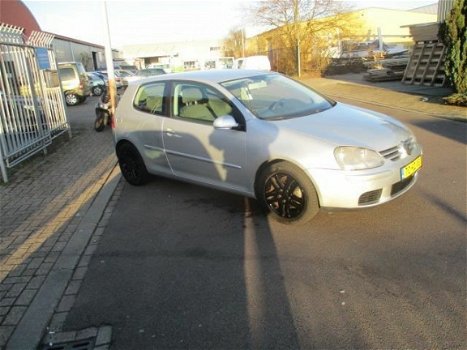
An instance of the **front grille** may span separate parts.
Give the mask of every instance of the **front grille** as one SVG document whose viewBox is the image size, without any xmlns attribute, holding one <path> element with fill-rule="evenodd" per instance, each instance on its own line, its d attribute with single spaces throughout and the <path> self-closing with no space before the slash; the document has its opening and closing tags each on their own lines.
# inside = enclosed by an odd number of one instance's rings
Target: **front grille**
<svg viewBox="0 0 467 350">
<path fill-rule="evenodd" d="M 412 176 L 392 185 L 391 192 L 391 196 L 395 196 L 396 195 L 402 191 L 408 186 L 410 185 L 414 178 L 414 176 Z"/>
<path fill-rule="evenodd" d="M 361 195 L 359 198 L 358 204 L 361 205 L 367 205 L 371 204 L 376 203 L 378 202 L 380 198 L 382 193 L 382 189 L 377 189 L 379 190 L 375 190 L 367 192 Z"/>
<path fill-rule="evenodd" d="M 380 152 L 381 155 L 386 159 L 388 159 L 394 161 L 395 161 L 401 158 L 400 146 L 396 146 Z"/>
<path fill-rule="evenodd" d="M 411 137 L 403 141 L 398 145 L 379 152 L 384 158 L 392 161 L 396 161 L 400 159 L 402 159 L 406 157 L 412 153 L 416 146 L 415 140 Z"/>
</svg>

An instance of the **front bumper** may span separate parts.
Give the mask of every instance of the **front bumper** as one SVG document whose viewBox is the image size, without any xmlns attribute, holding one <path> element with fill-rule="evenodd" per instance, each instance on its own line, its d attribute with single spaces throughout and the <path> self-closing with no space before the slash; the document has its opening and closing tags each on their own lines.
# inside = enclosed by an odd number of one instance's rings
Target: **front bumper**
<svg viewBox="0 0 467 350">
<path fill-rule="evenodd" d="M 317 190 L 321 207 L 334 208 L 358 208 L 374 206 L 385 203 L 407 192 L 416 182 L 418 178 L 418 171 L 412 175 L 404 179 L 401 178 L 401 169 L 422 154 L 395 162 L 392 162 L 385 167 L 360 171 L 351 171 L 320 169 L 310 169 L 309 174 L 313 180 Z"/>
</svg>

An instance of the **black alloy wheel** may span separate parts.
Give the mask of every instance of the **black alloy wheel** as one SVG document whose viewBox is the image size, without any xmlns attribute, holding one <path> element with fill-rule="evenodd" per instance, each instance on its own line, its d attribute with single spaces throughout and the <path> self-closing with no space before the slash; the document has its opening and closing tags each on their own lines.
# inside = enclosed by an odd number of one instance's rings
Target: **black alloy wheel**
<svg viewBox="0 0 467 350">
<path fill-rule="evenodd" d="M 319 203 L 315 188 L 309 178 L 300 170 L 291 164 L 284 162 L 280 162 L 275 164 L 270 165 L 263 173 L 260 181 L 262 188 L 261 192 L 258 197 L 262 203 L 272 214 L 278 221 L 285 223 L 304 223 L 312 219 L 319 212 Z"/>
<path fill-rule="evenodd" d="M 138 186 L 145 184 L 149 180 L 149 175 L 143 160 L 141 156 L 137 150 L 134 146 L 128 143 L 124 143 L 117 148 L 117 155 L 120 167 L 122 174 L 126 181 L 133 185 Z"/>
</svg>

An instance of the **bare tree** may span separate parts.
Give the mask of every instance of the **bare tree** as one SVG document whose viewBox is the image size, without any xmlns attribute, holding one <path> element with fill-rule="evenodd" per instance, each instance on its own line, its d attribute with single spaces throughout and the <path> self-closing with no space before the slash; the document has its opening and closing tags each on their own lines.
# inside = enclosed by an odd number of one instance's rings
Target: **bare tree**
<svg viewBox="0 0 467 350">
<path fill-rule="evenodd" d="M 236 28 L 231 30 L 223 42 L 224 51 L 224 55 L 227 56 L 240 57 L 244 56 L 245 43 L 244 30 Z"/>
<path fill-rule="evenodd" d="M 355 28 L 355 18 L 347 12 L 350 8 L 342 1 L 330 0 L 269 0 L 255 3 L 252 9 L 253 16 L 258 24 L 268 25 L 277 30 L 270 31 L 270 38 L 293 51 L 295 67 L 298 74 L 300 75 L 300 53 L 303 48 L 307 48 L 313 41 L 315 48 L 323 44 L 317 42 L 325 37 L 329 37 L 329 33 L 337 34 L 346 32 L 353 27 Z"/>
</svg>

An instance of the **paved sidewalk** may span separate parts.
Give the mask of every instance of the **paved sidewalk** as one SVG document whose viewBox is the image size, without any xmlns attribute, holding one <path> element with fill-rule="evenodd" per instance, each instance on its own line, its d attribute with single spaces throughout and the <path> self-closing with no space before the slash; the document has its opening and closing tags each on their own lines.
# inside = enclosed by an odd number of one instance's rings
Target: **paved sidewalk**
<svg viewBox="0 0 467 350">
<path fill-rule="evenodd" d="M 60 302 L 65 293 L 68 304 L 72 303 L 73 297 L 77 292 L 76 285 L 84 276 L 92 250 L 87 243 L 97 244 L 97 238 L 90 242 L 92 235 L 99 230 L 98 223 L 104 224 L 109 215 L 101 221 L 102 214 L 115 187 L 108 189 L 111 180 L 118 182 L 118 172 L 114 171 L 116 163 L 110 128 L 101 133 L 94 132 L 91 122 L 89 127 L 80 125 L 77 129 L 72 127 L 73 137 L 69 141 L 66 135 L 55 141 L 46 156 L 39 155 L 11 171 L 9 184 L 0 184 L 1 211 L 0 240 L 0 349 L 33 349 L 38 345 L 52 317 L 53 312 L 65 308 Z M 76 288 L 70 290 L 70 284 Z"/>
</svg>

